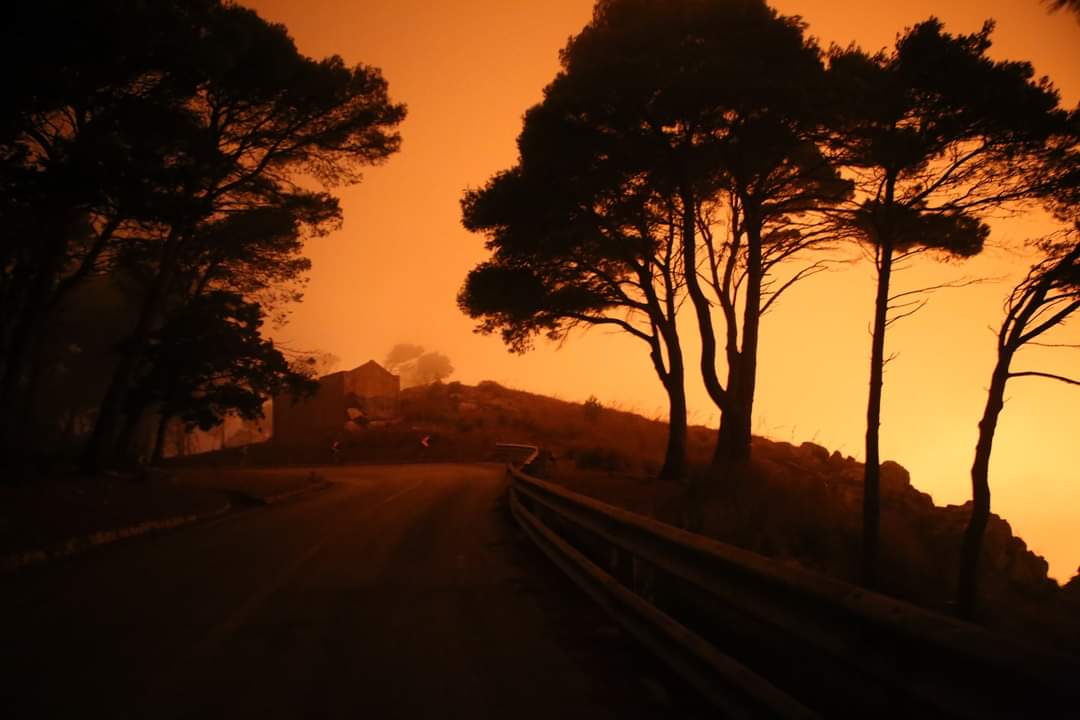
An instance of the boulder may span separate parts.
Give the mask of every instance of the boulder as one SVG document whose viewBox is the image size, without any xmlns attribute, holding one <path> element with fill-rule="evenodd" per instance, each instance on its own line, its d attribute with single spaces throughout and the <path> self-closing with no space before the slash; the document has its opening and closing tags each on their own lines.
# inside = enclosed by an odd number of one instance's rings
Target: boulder
<svg viewBox="0 0 1080 720">
<path fill-rule="evenodd" d="M 827 449 L 822 446 L 809 442 L 804 442 L 798 447 L 803 455 L 812 458 L 812 460 L 818 463 L 826 463 L 829 459 L 829 453 Z"/>
<path fill-rule="evenodd" d="M 906 491 L 911 488 L 910 473 L 903 467 L 894 461 L 888 460 L 880 463 L 880 485 L 883 493 L 898 493 Z"/>
</svg>

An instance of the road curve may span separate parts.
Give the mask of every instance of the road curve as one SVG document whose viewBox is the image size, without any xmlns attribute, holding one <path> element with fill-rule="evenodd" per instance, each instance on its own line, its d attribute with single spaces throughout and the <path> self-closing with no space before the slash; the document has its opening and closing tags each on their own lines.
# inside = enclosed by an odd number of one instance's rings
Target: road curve
<svg viewBox="0 0 1080 720">
<path fill-rule="evenodd" d="M 667 678 L 525 545 L 500 506 L 505 486 L 504 470 L 494 464 L 342 467 L 326 471 L 332 487 L 290 502 L 238 513 L 210 523 L 118 544 L 68 560 L 7 575 L 0 591 L 0 717 L 122 717 L 611 718 L 697 715 Z"/>
</svg>

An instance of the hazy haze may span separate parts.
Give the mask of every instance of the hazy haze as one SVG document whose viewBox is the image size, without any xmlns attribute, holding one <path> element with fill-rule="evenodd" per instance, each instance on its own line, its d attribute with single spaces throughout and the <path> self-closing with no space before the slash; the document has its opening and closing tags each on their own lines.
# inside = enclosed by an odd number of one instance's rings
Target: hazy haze
<svg viewBox="0 0 1080 720">
<path fill-rule="evenodd" d="M 344 368 L 382 357 L 397 342 L 411 342 L 447 353 L 457 370 L 453 378 L 472 383 L 485 379 L 578 401 L 594 393 L 601 401 L 663 417 L 667 403 L 644 350 L 636 340 L 598 330 L 572 335 L 561 349 L 542 340 L 523 358 L 508 354 L 496 337 L 478 337 L 454 301 L 467 270 L 485 257 L 483 239 L 461 229 L 458 201 L 463 191 L 514 163 L 521 117 L 558 70 L 558 50 L 591 16 L 592 0 L 419 2 L 406 1 L 263 0 L 248 3 L 266 18 L 286 24 L 303 52 L 317 56 L 334 54 L 383 68 L 393 98 L 409 105 L 402 153 L 368 174 L 363 185 L 342 192 L 345 228 L 308 246 L 314 265 L 305 301 L 276 336 L 293 346 L 334 352 Z M 1000 282 L 938 293 L 923 312 L 890 329 L 887 352 L 900 353 L 886 370 L 882 434 L 883 454 L 911 470 L 913 483 L 941 504 L 964 502 L 970 494 L 968 472 L 993 356 L 992 327 L 1000 323 L 1002 299 L 1028 263 L 1018 252 L 992 248 L 968 263 L 939 264 L 928 260 L 895 278 L 897 292 L 960 277 L 1002 277 Z M 782 441 L 813 441 L 861 459 L 869 352 L 868 326 L 873 298 L 872 267 L 866 262 L 817 277 L 792 290 L 764 320 L 754 431 Z M 1080 462 L 1080 390 L 1044 381 L 1014 379 L 996 442 L 991 474 L 994 507 L 1051 565 L 1051 575 L 1066 580 L 1080 562 Z M 890 45 L 899 30 L 935 13 L 950 32 L 973 32 L 988 18 L 997 19 L 993 57 L 1033 61 L 1038 74 L 1050 75 L 1070 108 L 1080 97 L 1080 25 L 1070 13 L 1049 14 L 1038 0 L 869 3 L 844 0 L 774 0 L 781 13 L 801 15 L 822 45 L 856 42 L 868 50 Z M 1058 350 L 1022 354 L 1016 368 L 1064 372 L 1080 367 L 1080 351 Z M 1013 246 L 1045 229 L 1037 221 L 997 223 L 990 243 Z M 691 422 L 715 424 L 717 417 L 698 379 L 688 372 Z M 1054 342 L 1080 342 L 1080 326 L 1073 323 Z M 686 331 L 688 359 L 698 352 Z"/>
</svg>

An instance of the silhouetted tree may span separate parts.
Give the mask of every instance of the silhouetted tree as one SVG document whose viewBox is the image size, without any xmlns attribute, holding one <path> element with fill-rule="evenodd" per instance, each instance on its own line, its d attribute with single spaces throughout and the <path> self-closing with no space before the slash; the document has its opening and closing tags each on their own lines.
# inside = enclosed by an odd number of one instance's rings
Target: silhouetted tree
<svg viewBox="0 0 1080 720">
<path fill-rule="evenodd" d="M 816 264 L 781 278 L 779 265 L 823 240 L 809 213 L 820 205 L 846 198 L 851 184 L 841 179 L 814 142 L 828 107 L 819 101 L 824 72 L 818 47 L 804 39 L 798 19 L 782 17 L 760 0 L 664 2 L 657 0 L 614 0 L 599 3 L 591 23 L 564 50 L 564 112 L 574 113 L 607 143 L 584 149 L 621 167 L 654 196 L 653 204 L 666 210 L 674 228 L 683 277 L 702 339 L 701 370 L 709 395 L 721 410 L 721 425 L 714 462 L 720 468 L 748 458 L 761 316 L 776 298 L 798 280 L 822 267 Z M 720 381 L 712 305 L 719 305 L 725 324 L 726 382 Z"/>
<path fill-rule="evenodd" d="M 281 303 L 300 300 L 299 286 L 310 263 L 302 254 L 304 235 L 336 226 L 339 216 L 336 200 L 322 195 L 295 194 L 272 206 L 254 208 L 223 216 L 220 220 L 206 224 L 186 248 L 188 252 L 178 260 L 177 279 L 161 313 L 166 320 L 154 334 L 145 357 L 134 367 L 133 385 L 141 390 L 130 394 L 125 411 L 125 430 L 118 435 L 117 452 L 120 456 L 133 452 L 132 439 L 142 417 L 156 407 L 161 416 L 162 397 L 167 396 L 174 406 L 188 401 L 186 386 L 155 365 L 163 362 L 171 363 L 171 357 L 153 349 L 181 344 L 193 366 L 201 362 L 194 352 L 204 350 L 220 363 L 226 349 L 206 343 L 192 345 L 185 337 L 171 338 L 170 332 L 190 333 L 192 307 L 205 314 L 208 325 L 230 322 L 229 316 L 213 316 L 213 312 L 235 313 L 236 302 L 207 302 L 206 297 L 243 298 L 253 309 L 247 314 L 258 313 L 260 327 L 263 315 Z M 229 346 L 231 353 L 255 352 L 255 356 L 232 356 L 232 363 L 260 363 L 267 351 L 261 344 L 248 342 Z M 120 263 L 132 273 L 154 265 L 138 256 L 146 249 L 138 245 L 130 249 Z M 151 279 L 142 278 L 143 288 Z M 161 422 L 171 419 L 166 413 Z"/>
<path fill-rule="evenodd" d="M 604 407 L 595 395 L 590 395 L 582 405 L 583 415 L 585 420 L 590 423 L 596 423 L 599 419 L 603 411 Z"/>
<path fill-rule="evenodd" d="M 649 322 L 634 328 L 650 346 L 656 368 L 672 399 L 672 418 L 684 415 L 683 362 L 674 318 L 684 284 L 695 307 L 702 343 L 701 368 L 707 389 L 723 413 L 717 448 L 717 466 L 745 458 L 749 452 L 760 316 L 780 293 L 820 266 L 805 268 L 779 281 L 772 273 L 780 263 L 822 239 L 807 217 L 818 205 L 844 198 L 849 190 L 813 141 L 826 107 L 817 100 L 823 74 L 819 50 L 804 39 L 799 21 L 779 16 L 759 0 L 662 2 L 658 0 L 605 0 L 597 5 L 592 21 L 562 52 L 563 70 L 545 93 L 544 105 L 529 115 L 521 141 L 524 173 L 503 177 L 502 185 L 522 184 L 519 204 L 528 208 L 557 194 L 559 202 L 575 204 L 575 211 L 537 213 L 550 229 L 546 235 L 608 236 L 607 246 L 592 238 L 573 247 L 604 250 L 584 261 L 568 253 L 550 255 L 570 261 L 537 274 L 538 258 L 516 259 L 508 253 L 485 272 L 491 296 L 516 292 L 524 307 L 556 306 L 560 317 L 577 315 L 626 328 L 627 311 Z M 713 288 L 727 324 L 728 383 L 719 381 L 711 304 L 699 277 L 702 273 Z M 535 172 L 535 164 L 572 156 L 573 171 Z M 550 316 L 533 312 L 534 328 L 563 327 Z M 604 271 L 568 282 L 566 267 Z M 529 126 L 548 127 L 561 144 L 530 141 L 546 135 Z M 596 257 L 628 263 L 617 272 L 595 262 Z M 496 302 L 489 316 L 506 325 Z M 725 212 L 729 222 L 719 227 L 714 220 Z M 509 225 L 495 221 L 489 225 L 501 231 Z M 549 294 L 546 303 L 527 300 Z M 536 227 L 538 216 L 521 224 Z"/>
<path fill-rule="evenodd" d="M 471 317 L 481 320 L 480 332 L 498 332 L 512 351 L 525 352 L 538 333 L 559 340 L 575 327 L 615 327 L 644 342 L 670 401 L 668 442 L 661 478 L 684 479 L 686 466 L 686 403 L 682 354 L 675 320 L 681 289 L 675 218 L 669 204 L 652 193 L 639 170 L 623 166 L 614 151 L 618 141 L 593 125 L 567 103 L 571 80 L 562 74 L 546 89 L 544 103 L 529 110 L 519 141 L 520 161 L 515 168 L 497 175 L 482 189 L 468 192 L 462 202 L 465 228 L 486 233 L 492 258 L 471 271 L 459 296 L 459 307 Z"/>
<path fill-rule="evenodd" d="M 407 343 L 398 343 L 391 348 L 384 361 L 384 365 L 388 371 L 395 372 L 399 368 L 408 363 L 414 361 L 424 353 L 424 348 L 418 345 Z"/>
<path fill-rule="evenodd" d="M 440 382 L 453 374 L 454 370 L 450 360 L 446 355 L 436 352 L 427 352 L 416 358 L 413 377 L 417 384 L 430 384 L 436 382 Z"/>
<path fill-rule="evenodd" d="M 329 195 L 302 190 L 288 179 L 299 171 L 328 185 L 358 180 L 360 167 L 381 160 L 398 148 L 394 128 L 405 114 L 402 106 L 390 103 L 379 71 L 361 66 L 349 70 L 337 57 L 318 62 L 300 56 L 282 26 L 268 25 L 250 11 L 217 0 L 147 3 L 136 0 L 113 0 L 84 7 L 44 0 L 19 3 L 2 36 L 8 67 L 19 67 L 6 88 L 14 110 L 0 121 L 0 218 L 8 234 L 0 251 L 0 442 L 10 448 L 42 374 L 33 358 L 66 295 L 96 274 L 120 272 L 144 290 L 134 326 L 125 341 L 84 462 L 90 468 L 109 456 L 119 417 L 133 406 L 125 396 L 147 371 L 147 345 L 171 312 L 228 276 L 230 288 L 252 295 L 268 310 L 297 295 L 299 276 L 308 262 L 298 255 L 299 232 L 278 232 L 292 221 L 304 224 L 306 234 L 317 233 L 338 217 L 337 202 Z"/>
<path fill-rule="evenodd" d="M 1034 81 L 1030 63 L 992 61 L 987 55 L 992 27 L 989 23 L 977 34 L 953 36 L 944 32 L 939 21 L 932 19 L 911 28 L 899 38 L 893 51 L 870 56 L 855 49 L 833 51 L 830 70 L 835 83 L 836 103 L 847 110 L 846 121 L 838 126 L 837 141 L 843 161 L 858 180 L 857 201 L 838 212 L 842 227 L 871 249 L 877 273 L 873 321 L 866 441 L 863 522 L 863 579 L 869 585 L 876 584 L 880 509 L 879 474 L 879 438 L 886 330 L 892 323 L 918 310 L 924 302 L 913 298 L 920 290 L 891 294 L 891 277 L 898 263 L 930 250 L 951 257 L 966 257 L 979 253 L 990 229 L 980 220 L 980 212 L 1030 195 L 1034 189 L 1026 171 L 1060 116 L 1056 113 L 1057 95 L 1046 81 Z"/>
<path fill-rule="evenodd" d="M 24 425 L 15 419 L 27 414 L 42 332 L 55 321 L 55 312 L 66 296 L 88 278 L 108 267 L 112 251 L 121 238 L 141 234 L 160 209 L 161 192 L 170 188 L 179 135 L 174 104 L 178 79 L 165 68 L 187 49 L 180 31 L 187 9 L 197 12 L 203 3 L 146 3 L 124 0 L 76 6 L 51 0 L 19 1 L 4 26 L 1 51 L 8 67 L 20 68 L 9 76 L 5 89 L 9 110 L 0 126 L 0 219 L 6 231 L 0 251 L 0 445 L 5 451 L 20 442 L 11 433 Z"/>
<path fill-rule="evenodd" d="M 261 417 L 265 400 L 285 392 L 297 398 L 314 392 L 317 383 L 291 369 L 284 355 L 259 334 L 264 315 L 258 304 L 246 301 L 238 294 L 225 291 L 212 291 L 198 296 L 169 318 L 151 343 L 147 358 L 152 371 L 135 385 L 128 398 L 140 408 L 128 414 L 129 425 L 137 424 L 142 408 L 155 407 L 158 414 L 157 428 L 151 456 L 154 463 L 160 462 L 166 429 L 173 418 L 179 418 L 189 431 L 195 428 L 208 430 L 220 424 L 230 412 L 250 421 Z"/>
<path fill-rule="evenodd" d="M 176 183 L 148 236 L 147 290 L 141 299 L 139 316 L 103 402 L 94 431 L 83 457 L 83 470 L 92 471 L 111 461 L 119 422 L 144 354 L 182 275 L 185 260 L 200 255 L 214 228 L 230 215 L 286 205 L 311 195 L 297 187 L 290 178 L 299 172 L 328 186 L 358 181 L 362 167 L 380 162 L 398 149 L 400 139 L 394 130 L 404 116 L 404 108 L 389 101 L 385 82 L 377 70 L 364 66 L 349 68 L 336 56 L 318 62 L 300 55 L 283 26 L 268 24 L 251 11 L 231 4 L 205 3 L 187 22 L 187 45 L 168 69 L 185 79 L 176 96 L 177 134 L 183 150 L 175 160 Z"/>
<path fill-rule="evenodd" d="M 310 379 L 316 380 L 333 372 L 340 362 L 340 358 L 329 352 L 316 351 L 308 352 L 277 346 L 288 359 L 290 369 L 294 372 Z"/>
<path fill-rule="evenodd" d="M 324 193 L 293 192 L 282 196 L 275 202 L 227 213 L 213 222 L 206 223 L 192 239 L 178 263 L 176 289 L 172 301 L 195 297 L 210 289 L 234 291 L 259 302 L 265 313 L 281 313 L 288 305 L 302 300 L 302 291 L 311 262 L 303 254 L 304 242 L 312 237 L 322 236 L 340 226 L 341 215 L 337 200 Z M 154 265 L 144 261 L 136 264 L 142 267 Z"/>
<path fill-rule="evenodd" d="M 963 540 L 957 590 L 958 613 L 965 618 L 974 618 L 977 606 L 978 572 L 983 539 L 989 519 L 991 497 L 988 477 L 992 447 L 999 417 L 1004 407 L 1004 393 L 1009 379 L 1019 377 L 1041 377 L 1080 386 L 1080 379 L 1031 370 L 1014 371 L 1011 366 L 1017 354 L 1026 346 L 1046 346 L 1040 340 L 1046 334 L 1061 326 L 1080 310 L 1080 131 L 1080 112 L 1074 112 L 1072 119 L 1074 132 L 1063 140 L 1033 181 L 1045 192 L 1049 206 L 1061 220 L 1072 223 L 1072 230 L 1063 237 L 1045 240 L 1037 245 L 1041 257 L 1030 269 L 1023 281 L 1014 288 L 1005 303 L 1005 317 L 997 335 L 997 359 L 991 375 L 985 408 L 979 423 L 978 439 L 971 472 L 972 486 L 972 513 Z"/>
<path fill-rule="evenodd" d="M 1065 9 L 1076 14 L 1078 20 L 1080 20 L 1080 0 L 1042 0 L 1050 5 L 1051 12 L 1055 12 L 1062 9 Z"/>
<path fill-rule="evenodd" d="M 1005 303 L 1005 319 L 997 336 L 997 360 L 991 376 L 986 405 L 979 426 L 978 440 L 971 472 L 973 494 L 972 513 L 964 536 L 958 586 L 958 612 L 965 618 L 973 618 L 976 607 L 978 564 L 984 534 L 990 515 L 990 493 L 988 475 L 992 446 L 999 416 L 1004 406 L 1004 393 L 1008 379 L 1019 377 L 1042 377 L 1080 386 L 1080 379 L 1031 370 L 1013 371 L 1011 365 L 1016 353 L 1065 321 L 1080 308 L 1080 229 L 1079 224 L 1071 241 L 1043 245 L 1044 256 L 1012 292 Z"/>
<path fill-rule="evenodd" d="M 454 370 L 450 360 L 446 355 L 436 352 L 426 352 L 422 346 L 406 343 L 399 343 L 392 348 L 387 355 L 384 364 L 387 369 L 398 374 L 403 388 L 440 382 L 453 374 Z"/>
<path fill-rule="evenodd" d="M 49 323 L 39 336 L 38 346 L 23 394 L 34 401 L 17 410 L 5 408 L 14 418 L 25 444 L 20 452 L 25 455 L 46 451 L 55 460 L 71 460 L 90 427 L 116 362 L 115 344 L 129 329 L 134 319 L 130 290 L 116 276 L 94 275 L 71 290 L 48 316 Z"/>
</svg>

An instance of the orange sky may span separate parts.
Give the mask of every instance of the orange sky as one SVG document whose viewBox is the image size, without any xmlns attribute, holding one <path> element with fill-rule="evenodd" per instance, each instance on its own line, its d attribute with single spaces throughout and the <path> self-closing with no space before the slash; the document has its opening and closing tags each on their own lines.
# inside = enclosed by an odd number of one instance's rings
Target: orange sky
<svg viewBox="0 0 1080 720">
<path fill-rule="evenodd" d="M 474 335 L 470 321 L 458 312 L 454 298 L 468 269 L 484 258 L 483 239 L 461 229 L 458 202 L 462 192 L 514 163 L 521 117 L 558 70 L 557 50 L 590 19 L 593 0 L 365 0 L 248 0 L 265 18 L 286 24 L 302 51 L 315 57 L 334 53 L 383 68 L 393 98 L 409 105 L 402 153 L 367 173 L 365 184 L 342 191 L 345 228 L 308 246 L 314 265 L 305 302 L 294 311 L 290 326 L 273 334 L 293 346 L 334 352 L 346 368 L 383 356 L 394 343 L 408 341 L 449 354 L 463 383 L 492 379 L 508 385 L 578 401 L 593 393 L 604 402 L 663 417 L 667 403 L 640 342 L 599 329 L 573 336 L 559 349 L 543 341 L 527 357 L 508 355 L 497 338 Z M 920 314 L 891 328 L 888 351 L 900 354 L 887 368 L 882 429 L 883 454 L 910 469 L 914 483 L 941 504 L 964 502 L 970 495 L 968 472 L 994 351 L 991 327 L 1000 323 L 1002 298 L 1027 265 L 1023 254 L 1005 248 L 1041 231 L 1039 222 L 1013 222 L 995 224 L 992 249 L 973 261 L 939 266 L 928 260 L 896 277 L 897 291 L 962 277 L 1001 277 L 1001 281 L 938 293 Z M 866 262 L 812 279 L 790 292 L 764 320 L 755 432 L 778 440 L 814 442 L 862 458 L 873 278 Z M 1080 565 L 1080 390 L 1046 381 L 1022 379 L 1012 381 L 990 468 L 994 509 L 1051 564 L 1051 574 L 1064 581 Z M 952 32 L 972 32 L 988 17 L 997 20 L 994 56 L 1029 60 L 1056 83 L 1068 107 L 1080 100 L 1080 23 L 1066 13 L 1048 14 L 1039 0 L 910 0 L 873 4 L 864 0 L 773 0 L 780 12 L 801 15 L 822 44 L 856 42 L 868 50 L 890 45 L 898 31 L 935 13 Z M 1080 367 L 1080 350 L 1029 351 L 1016 368 L 1075 373 Z M 690 378 L 691 422 L 714 424 L 718 418 L 697 378 Z M 1080 323 L 1073 323 L 1056 341 L 1080 342 Z"/>
</svg>

